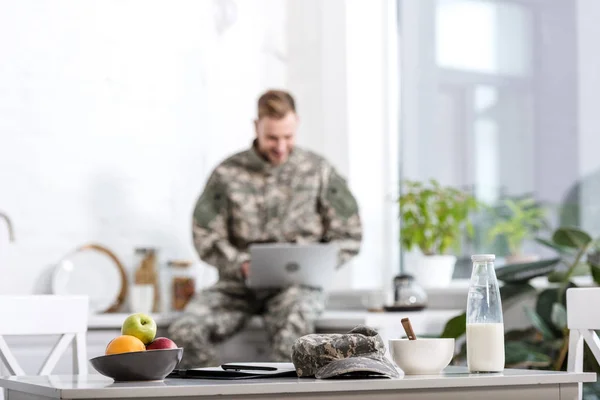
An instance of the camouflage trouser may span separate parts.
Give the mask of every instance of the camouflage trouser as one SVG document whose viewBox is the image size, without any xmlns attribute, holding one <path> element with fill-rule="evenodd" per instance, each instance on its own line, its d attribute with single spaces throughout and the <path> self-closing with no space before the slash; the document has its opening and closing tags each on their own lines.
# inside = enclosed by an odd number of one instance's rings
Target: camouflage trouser
<svg viewBox="0 0 600 400">
<path fill-rule="evenodd" d="M 224 340 L 241 330 L 250 317 L 256 314 L 262 314 L 266 331 L 270 339 L 272 348 L 271 361 L 278 362 L 291 362 L 291 347 L 298 337 L 314 332 L 314 322 L 324 307 L 324 294 L 318 290 L 295 286 L 280 290 L 251 290 L 242 284 L 224 281 L 196 294 L 186 308 L 184 315 L 172 324 L 169 329 L 169 337 L 185 350 L 179 369 L 220 365 L 214 344 Z"/>
</svg>

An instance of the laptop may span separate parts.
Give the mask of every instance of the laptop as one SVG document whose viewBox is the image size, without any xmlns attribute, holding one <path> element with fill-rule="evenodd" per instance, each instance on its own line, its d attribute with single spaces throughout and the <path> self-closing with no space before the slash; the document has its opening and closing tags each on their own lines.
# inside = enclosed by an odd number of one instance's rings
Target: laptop
<svg viewBox="0 0 600 400">
<path fill-rule="evenodd" d="M 326 290 L 333 281 L 338 261 L 338 246 L 334 244 L 313 243 L 309 244 L 279 243 L 272 243 L 268 244 L 254 244 L 249 247 L 251 259 L 250 271 L 246 281 L 248 287 L 257 289 L 266 288 L 280 288 L 295 285 L 306 286 Z"/>
</svg>

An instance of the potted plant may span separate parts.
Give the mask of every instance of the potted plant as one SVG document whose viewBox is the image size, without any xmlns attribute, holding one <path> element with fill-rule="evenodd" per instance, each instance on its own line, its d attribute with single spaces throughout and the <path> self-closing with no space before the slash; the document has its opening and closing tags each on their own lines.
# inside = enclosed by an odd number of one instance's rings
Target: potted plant
<svg viewBox="0 0 600 400">
<path fill-rule="evenodd" d="M 408 266 L 411 273 L 423 287 L 434 287 L 447 286 L 451 281 L 457 256 L 450 254 L 450 250 L 460 251 L 461 240 L 465 232 L 472 236 L 473 228 L 469 220 L 470 213 L 476 209 L 478 205 L 474 197 L 456 188 L 442 186 L 435 179 L 426 184 L 414 181 L 404 181 L 405 190 L 399 198 L 399 205 L 401 221 L 401 243 L 404 249 L 410 251 L 416 248 L 423 254 L 418 260 Z"/>
<path fill-rule="evenodd" d="M 496 208 L 496 214 L 500 220 L 493 227 L 488 234 L 490 241 L 500 238 L 504 238 L 507 242 L 509 254 L 506 258 L 506 263 L 509 264 L 538 261 L 540 256 L 523 254 L 523 245 L 526 240 L 534 239 L 536 235 L 541 230 L 548 227 L 545 210 L 530 196 L 519 199 L 505 199 L 500 207 Z"/>
<path fill-rule="evenodd" d="M 525 299 L 535 298 L 534 306 L 524 306 L 524 311 L 531 324 L 530 328 L 508 330 L 505 334 L 505 367 L 510 368 L 524 368 L 562 370 L 566 370 L 569 347 L 569 331 L 567 327 L 566 297 L 565 293 L 567 288 L 576 286 L 572 279 L 575 275 L 591 275 L 595 285 L 600 285 L 600 238 L 594 240 L 587 232 L 571 227 L 559 227 L 549 239 L 535 238 L 540 243 L 553 249 L 558 253 L 558 257 L 546 260 L 509 266 L 498 270 L 498 279 L 504 283 L 500 289 L 503 308 L 507 309 L 519 305 Z M 459 339 L 464 336 L 466 329 L 466 314 L 462 313 L 448 321 L 440 337 Z M 593 357 L 584 357 L 584 370 L 600 373 L 600 367 Z M 540 290 L 531 285 L 530 280 L 545 275 L 552 284 Z M 463 344 L 453 360 L 453 364 L 464 364 L 466 360 L 466 345 Z M 600 383 L 584 384 L 584 391 L 597 396 L 600 394 Z"/>
</svg>

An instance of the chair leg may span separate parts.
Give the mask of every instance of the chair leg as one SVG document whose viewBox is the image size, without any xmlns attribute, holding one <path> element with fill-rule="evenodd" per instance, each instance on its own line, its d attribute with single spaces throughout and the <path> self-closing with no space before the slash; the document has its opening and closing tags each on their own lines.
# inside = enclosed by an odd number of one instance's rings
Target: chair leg
<svg viewBox="0 0 600 400">
<path fill-rule="evenodd" d="M 579 330 L 575 329 L 571 329 L 569 333 L 569 343 L 568 362 L 567 371 L 572 372 L 583 372 L 583 351 L 584 339 Z M 578 400 L 582 400 L 582 383 L 578 383 Z"/>
<path fill-rule="evenodd" d="M 593 330 L 582 330 L 581 333 L 590 350 L 591 350 L 595 358 L 600 362 L 600 340 L 597 335 Z"/>
<path fill-rule="evenodd" d="M 88 375 L 88 365 L 86 345 L 86 333 L 84 332 L 82 333 L 77 333 L 73 342 L 73 365 L 74 373 L 78 375 Z"/>
<path fill-rule="evenodd" d="M 1 335 L 0 337 L 0 362 L 3 362 L 7 368 L 10 375 L 24 376 L 25 373 L 8 347 L 7 343 Z"/>
<path fill-rule="evenodd" d="M 74 334 L 63 334 L 50 353 L 39 370 L 38 375 L 50 375 L 52 371 L 55 367 L 60 358 L 74 338 Z"/>
<path fill-rule="evenodd" d="M 571 329 L 569 333 L 569 342 L 568 365 L 567 370 L 571 372 L 583 372 L 583 343 L 584 345 L 583 337 L 578 329 Z"/>
</svg>

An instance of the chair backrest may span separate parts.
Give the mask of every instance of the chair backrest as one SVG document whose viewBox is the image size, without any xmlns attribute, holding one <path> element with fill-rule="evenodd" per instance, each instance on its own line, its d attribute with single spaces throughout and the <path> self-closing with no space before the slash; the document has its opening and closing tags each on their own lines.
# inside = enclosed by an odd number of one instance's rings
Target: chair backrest
<svg viewBox="0 0 600 400">
<path fill-rule="evenodd" d="M 600 303 L 600 287 L 592 287 L 590 288 L 571 288 L 567 290 L 567 321 L 569 329 L 583 329 L 600 330 L 600 307 L 594 307 Z"/>
<path fill-rule="evenodd" d="M 0 359 L 6 366 L 11 375 L 26 375 L 10 350 L 3 336 L 30 335 L 61 335 L 58 341 L 38 371 L 38 375 L 46 375 L 50 374 L 65 351 L 72 343 L 73 355 L 73 366 L 75 374 L 87 374 L 87 363 L 86 336 L 88 321 L 88 296 L 28 295 L 16 296 L 0 295 Z"/>
<path fill-rule="evenodd" d="M 566 291 L 567 303 L 567 325 L 569 329 L 569 342 L 568 365 L 567 370 L 571 372 L 583 372 L 584 341 L 587 344 L 596 359 L 600 362 L 600 340 L 594 330 L 600 329 L 600 309 L 595 306 L 600 303 L 600 287 L 594 287 L 592 288 L 571 288 Z M 579 384 L 579 400 L 582 395 L 581 384 Z"/>
</svg>

